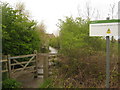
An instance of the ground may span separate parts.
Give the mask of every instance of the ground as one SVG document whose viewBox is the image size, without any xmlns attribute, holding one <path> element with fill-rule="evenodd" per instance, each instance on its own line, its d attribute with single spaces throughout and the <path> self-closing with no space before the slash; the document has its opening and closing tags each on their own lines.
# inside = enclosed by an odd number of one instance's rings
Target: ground
<svg viewBox="0 0 120 90">
<path fill-rule="evenodd" d="M 22 87 L 25 88 L 39 88 L 41 83 L 43 83 L 44 79 L 42 75 L 40 75 L 36 78 L 34 78 L 34 75 L 33 70 L 34 72 L 33 68 L 31 68 L 23 71 L 19 71 L 12 74 L 12 78 L 13 78 L 22 83 Z M 43 56 L 39 53 L 37 56 L 38 64 L 37 62 L 38 68 L 38 72 L 39 74 L 43 73 L 43 69 L 41 69 L 43 66 L 43 61 L 45 60 L 45 56 Z M 57 50 L 53 49 L 55 48 L 50 47 L 50 53 L 57 53 Z"/>
<path fill-rule="evenodd" d="M 39 88 L 41 83 L 43 83 L 43 76 L 40 76 L 40 75 L 36 78 L 34 78 L 33 68 L 31 68 L 23 71 L 19 71 L 12 74 L 12 78 L 13 78 L 22 83 L 22 87 L 25 88 Z M 39 57 L 37 57 L 39 61 L 38 61 L 37 65 L 38 63 L 38 68 L 42 66 L 43 66 L 42 63 L 43 65 L 43 61 L 41 60 L 45 59 L 39 55 L 37 56 Z M 38 73 L 43 73 L 43 70 L 39 69 L 38 69 Z"/>
<path fill-rule="evenodd" d="M 24 73 L 18 77 L 17 78 L 18 81 L 22 83 L 22 87 L 25 88 L 39 88 L 41 83 L 43 83 L 43 77 L 38 76 L 40 77 L 36 78 L 34 78 L 33 73 Z"/>
</svg>

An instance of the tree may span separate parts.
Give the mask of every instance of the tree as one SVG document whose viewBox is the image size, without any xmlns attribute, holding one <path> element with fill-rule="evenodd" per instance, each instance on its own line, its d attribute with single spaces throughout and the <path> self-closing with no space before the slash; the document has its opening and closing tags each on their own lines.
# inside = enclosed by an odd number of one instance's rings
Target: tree
<svg viewBox="0 0 120 90">
<path fill-rule="evenodd" d="M 59 40 L 60 42 L 59 36 L 55 37 L 50 38 L 49 43 L 49 45 L 57 49 L 60 49 L 60 44 Z"/>
<path fill-rule="evenodd" d="M 38 34 L 35 29 L 36 25 L 36 21 L 35 23 L 34 20 L 29 20 L 28 17 L 23 14 L 21 10 L 21 13 L 19 13 L 19 10 L 14 10 L 12 7 L 8 6 L 10 5 L 5 3 L 1 5 L 2 7 L 2 35 L 3 35 L 2 39 L 2 43 L 3 49 L 2 47 L 3 54 L 20 55 L 26 54 L 33 53 L 34 49 L 39 50 L 40 40 Z"/>
<path fill-rule="evenodd" d="M 93 54 L 94 51 L 103 50 L 104 48 L 103 49 L 104 45 L 103 47 L 104 44 L 104 40 L 98 37 L 89 37 L 89 20 L 85 20 L 81 18 L 77 17 L 79 18 L 74 19 L 71 17 L 66 17 L 66 19 L 67 20 L 63 21 L 61 19 L 59 27 L 60 29 L 60 49 L 61 53 L 70 57 L 73 57 L 78 58 L 82 56 L 82 57 Z"/>
<path fill-rule="evenodd" d="M 45 52 L 43 53 L 48 52 L 49 44 L 49 37 L 47 35 L 45 29 L 46 31 L 46 27 L 44 23 L 42 22 L 36 26 L 36 30 L 38 34 L 39 32 L 39 37 L 41 41 L 41 47 L 40 48 L 41 52 Z"/>
<path fill-rule="evenodd" d="M 110 14 L 112 19 L 114 19 L 114 15 L 115 7 L 115 3 L 111 4 L 110 5 L 110 10 L 111 14 Z M 115 40 L 113 35 L 111 38 L 112 40 L 110 41 L 114 42 Z"/>
<path fill-rule="evenodd" d="M 46 36 L 46 32 L 45 34 L 46 31 L 45 30 L 46 28 L 43 22 L 42 22 L 36 26 L 36 30 L 39 34 L 39 38 L 41 39 L 41 45 L 43 46 L 46 42 L 47 37 Z"/>
<path fill-rule="evenodd" d="M 115 8 L 115 3 L 111 4 L 110 3 L 110 8 L 112 20 L 114 18 L 114 14 Z"/>
<path fill-rule="evenodd" d="M 25 7 L 24 3 L 20 2 L 18 2 L 17 4 L 16 2 L 16 6 L 15 9 L 18 10 L 18 13 L 21 14 L 26 17 L 29 17 L 29 13 L 26 9 L 25 11 Z"/>
<path fill-rule="evenodd" d="M 94 18 L 94 17 L 98 19 L 100 16 L 100 14 L 98 10 L 97 11 L 96 17 L 95 15 L 96 11 L 95 8 L 92 7 L 90 3 L 91 2 L 86 2 L 86 5 L 83 13 L 85 14 L 83 15 L 81 10 L 79 6 L 77 8 L 79 17 L 85 17 L 85 18 L 90 20 L 90 19 Z"/>
<path fill-rule="evenodd" d="M 96 20 L 99 20 L 100 18 L 100 14 L 98 10 L 97 9 Z"/>
</svg>

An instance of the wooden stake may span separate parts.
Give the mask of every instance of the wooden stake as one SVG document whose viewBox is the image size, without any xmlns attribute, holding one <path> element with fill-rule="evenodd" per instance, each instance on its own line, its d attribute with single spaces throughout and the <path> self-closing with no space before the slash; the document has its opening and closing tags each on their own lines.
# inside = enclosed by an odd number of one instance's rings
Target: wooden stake
<svg viewBox="0 0 120 90">
<path fill-rule="evenodd" d="M 44 73 L 43 71 L 44 75 L 44 79 L 45 81 L 48 77 L 48 56 L 47 54 L 44 58 L 44 63 L 43 67 L 44 71 L 43 69 Z"/>
<path fill-rule="evenodd" d="M 9 54 L 7 58 L 8 62 L 8 70 L 9 78 L 11 78 L 11 60 L 10 58 L 9 60 L 10 56 Z"/>
<path fill-rule="evenodd" d="M 38 60 L 37 56 L 38 58 L 37 50 L 34 50 L 34 54 L 36 54 L 35 63 L 34 74 L 35 72 L 34 77 L 35 78 L 39 77 L 38 76 L 38 63 L 37 65 L 38 61 Z"/>
</svg>

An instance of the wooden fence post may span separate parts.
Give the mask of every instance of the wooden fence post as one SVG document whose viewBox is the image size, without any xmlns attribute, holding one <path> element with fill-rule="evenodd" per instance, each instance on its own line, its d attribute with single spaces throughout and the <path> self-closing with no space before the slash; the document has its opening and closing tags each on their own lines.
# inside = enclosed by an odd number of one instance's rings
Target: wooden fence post
<svg viewBox="0 0 120 90">
<path fill-rule="evenodd" d="M 44 79 L 45 81 L 47 77 L 48 79 L 48 72 L 49 74 L 48 67 L 48 54 L 44 56 L 44 62 L 43 67 L 43 71 L 44 75 L 43 73 L 44 77 Z"/>
<path fill-rule="evenodd" d="M 9 74 L 8 66 L 8 62 L 9 61 L 5 62 L 5 70 L 8 70 L 6 73 L 8 75 L 5 77 L 9 78 Z M 8 56 L 6 54 L 5 59 L 7 59 L 8 61 Z"/>
<path fill-rule="evenodd" d="M 10 55 L 9 54 L 7 58 L 8 62 L 7 60 L 8 66 L 8 73 L 10 79 L 11 77 L 11 59 L 9 59 Z"/>
<path fill-rule="evenodd" d="M 35 70 L 34 74 L 34 78 L 37 78 L 38 76 L 38 63 L 37 65 L 38 61 L 38 57 L 37 59 L 38 55 L 37 50 L 34 50 L 34 54 L 36 54 L 35 62 L 35 66 L 34 70 Z"/>
</svg>

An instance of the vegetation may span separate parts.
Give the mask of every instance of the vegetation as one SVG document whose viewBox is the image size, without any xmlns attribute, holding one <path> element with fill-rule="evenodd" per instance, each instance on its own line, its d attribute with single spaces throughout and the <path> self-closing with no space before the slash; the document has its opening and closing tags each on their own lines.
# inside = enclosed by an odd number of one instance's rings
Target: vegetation
<svg viewBox="0 0 120 90">
<path fill-rule="evenodd" d="M 51 79 L 50 78 L 46 80 L 45 79 L 44 84 L 43 82 L 40 86 L 40 88 L 47 88 L 51 87 L 52 83 L 53 83 Z"/>
<path fill-rule="evenodd" d="M 34 50 L 36 50 L 40 51 L 40 49 L 42 46 L 42 40 L 40 36 L 39 38 L 39 34 L 36 29 L 36 24 L 37 24 L 34 20 L 30 20 L 28 16 L 23 13 L 22 13 L 24 9 L 23 10 L 19 9 L 16 10 L 9 6 L 9 4 L 2 4 L 2 32 L 3 36 L 2 38 L 3 44 L 2 42 L 3 46 L 2 44 L 3 48 L 3 50 L 2 50 L 4 55 L 10 54 L 13 55 L 21 55 L 26 54 L 33 53 Z M 41 34 L 43 34 L 42 32 Z"/>
<path fill-rule="evenodd" d="M 6 54 L 15 55 L 23 55 L 31 53 L 35 50 L 39 50 L 37 51 L 40 52 L 44 53 L 48 52 L 48 47 L 51 46 L 59 50 L 59 54 L 61 54 L 61 56 L 57 59 L 59 60 L 50 60 L 54 63 L 52 69 L 52 71 L 53 75 L 47 79 L 44 83 L 40 85 L 40 88 L 93 88 L 97 88 L 95 87 L 104 88 L 105 86 L 105 80 L 106 76 L 105 69 L 106 64 L 105 60 L 106 56 L 105 52 L 106 48 L 105 41 L 104 37 L 90 37 L 89 34 L 89 26 L 90 22 L 89 13 L 88 11 L 88 18 L 86 19 L 82 19 L 82 17 L 78 17 L 74 19 L 73 17 L 68 17 L 67 16 L 65 20 L 60 20 L 58 26 L 60 30 L 60 33 L 58 37 L 53 37 L 49 39 L 48 38 L 45 31 L 45 25 L 42 23 L 39 24 L 33 20 L 31 20 L 27 14 L 25 12 L 24 6 L 19 4 L 17 8 L 15 9 L 8 5 L 10 4 L 3 3 L 5 4 L 1 4 L 2 8 L 2 35 L 3 48 L 2 46 L 3 55 L 8 55 Z M 111 52 L 112 52 L 110 56 L 111 58 L 111 66 L 110 70 L 111 74 L 110 80 L 111 79 L 110 83 L 111 87 L 116 88 L 118 83 L 117 78 L 118 78 L 120 74 L 117 70 L 118 60 L 118 45 L 117 41 L 114 41 L 111 45 Z M 3 88 L 20 88 L 21 84 L 15 80 L 13 79 L 5 79 L 3 82 Z M 110 20 L 113 21 L 115 20 Z M 100 22 L 102 21 L 97 21 Z M 22 60 L 21 58 L 20 61 Z"/>
<path fill-rule="evenodd" d="M 21 88 L 21 83 L 13 79 L 8 79 L 4 80 L 2 84 L 3 84 L 2 88 Z"/>
<path fill-rule="evenodd" d="M 42 52 L 41 49 L 45 42 L 44 42 L 46 38 L 44 39 L 46 33 L 45 32 L 45 25 L 43 24 L 37 25 L 37 21 L 36 23 L 35 21 L 30 19 L 29 15 L 27 15 L 23 4 L 19 3 L 15 9 L 12 7 L 7 3 L 1 3 L 0 5 L 2 8 L 2 53 L 3 55 L 7 55 L 10 54 L 12 56 L 25 55 L 33 53 L 34 50 L 37 50 L 38 52 Z M 3 77 L 2 75 L 4 81 L 3 82 L 3 88 L 20 88 L 20 83 L 15 80 L 11 79 L 7 79 L 6 74 L 7 73 L 3 73 Z M 18 61 L 29 60 L 29 58 L 18 59 Z M 14 67 L 17 68 L 21 66 L 17 65 Z M 3 64 L 3 67 L 5 67 L 5 64 Z"/>
<path fill-rule="evenodd" d="M 57 49 L 60 49 L 60 40 L 59 39 L 61 38 L 57 37 L 54 37 L 50 39 L 49 42 L 50 42 L 49 45 Z"/>
<path fill-rule="evenodd" d="M 48 50 L 49 45 L 48 47 L 49 43 L 48 45 L 49 40 L 45 32 L 46 27 L 45 26 L 43 22 L 42 22 L 36 26 L 36 32 L 37 32 L 41 43 L 39 44 L 40 48 L 40 52 L 45 53 L 46 53 L 50 50 Z"/>
<path fill-rule="evenodd" d="M 61 19 L 59 26 L 60 30 L 60 36 L 58 37 L 60 41 L 59 40 L 60 50 L 59 48 L 60 53 L 64 55 L 64 57 L 60 57 L 58 63 L 60 64 L 55 67 L 58 70 L 53 69 L 53 73 L 56 73 L 50 78 L 53 78 L 52 82 L 54 83 L 49 87 L 64 88 L 97 88 L 95 87 L 104 88 L 105 86 L 105 82 L 106 78 L 105 67 L 106 64 L 105 59 L 105 49 L 106 51 L 105 39 L 101 37 L 89 37 L 89 20 L 83 20 L 82 18 L 78 18 L 74 19 L 71 17 L 66 17 L 66 20 L 62 21 Z M 110 82 L 111 87 L 117 87 L 117 79 L 119 75 L 119 74 L 117 71 L 117 54 L 117 42 L 113 43 L 111 43 L 111 84 Z"/>
<path fill-rule="evenodd" d="M 74 19 L 71 17 L 67 17 L 65 21 L 62 21 L 61 19 L 60 23 L 59 28 L 60 26 L 60 50 L 62 54 L 63 52 L 63 54 L 68 56 L 71 57 L 77 58 L 85 56 L 85 57 L 93 54 L 94 52 L 94 55 L 96 51 L 101 51 L 105 49 L 105 40 L 99 37 L 90 37 L 89 34 L 89 22 L 91 21 L 87 20 L 82 20 L 84 19 L 77 17 L 79 18 Z"/>
</svg>

